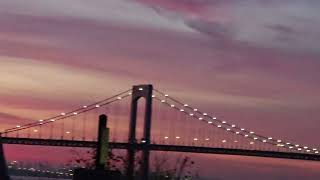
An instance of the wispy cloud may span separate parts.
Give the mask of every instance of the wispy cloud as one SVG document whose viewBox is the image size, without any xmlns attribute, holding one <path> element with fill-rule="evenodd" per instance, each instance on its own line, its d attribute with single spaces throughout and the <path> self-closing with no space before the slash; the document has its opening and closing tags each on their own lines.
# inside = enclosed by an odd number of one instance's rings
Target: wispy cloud
<svg viewBox="0 0 320 180">
<path fill-rule="evenodd" d="M 188 26 L 200 32 L 211 36 L 216 39 L 226 37 L 230 40 L 237 41 L 246 42 L 259 47 L 279 48 L 292 51 L 305 51 L 315 53 L 319 51 L 317 44 L 319 40 L 320 16 L 317 12 L 318 11 L 315 7 L 319 6 L 319 2 L 315 1 L 274 1 L 250 0 L 240 1 L 236 0 L 226 1 L 171 1 L 167 0 L 163 1 L 156 1 L 140 0 L 139 2 L 143 3 L 156 9 L 164 16 L 175 13 L 177 17 L 184 20 Z M 301 35 L 291 36 L 290 34 L 294 31 Z M 290 29 L 290 32 L 284 32 L 284 26 L 286 30 Z M 281 24 L 282 30 L 278 29 Z M 269 27 L 278 27 L 277 29 Z"/>
<path fill-rule="evenodd" d="M 53 1 L 41 1 L 31 0 L 22 6 L 20 1 L 14 0 L 5 0 L 0 2 L 1 15 L 6 14 L 39 17 L 51 17 L 63 19 L 81 19 L 103 23 L 125 24 L 129 24 L 132 26 L 143 26 L 152 27 L 160 29 L 169 29 L 175 31 L 181 31 L 190 32 L 190 29 L 182 23 L 174 22 L 160 16 L 152 10 L 132 1 L 120 0 L 97 1 L 97 0 L 89 2 L 87 1 L 78 1 L 76 4 L 72 1 L 65 1 L 61 0 Z"/>
</svg>

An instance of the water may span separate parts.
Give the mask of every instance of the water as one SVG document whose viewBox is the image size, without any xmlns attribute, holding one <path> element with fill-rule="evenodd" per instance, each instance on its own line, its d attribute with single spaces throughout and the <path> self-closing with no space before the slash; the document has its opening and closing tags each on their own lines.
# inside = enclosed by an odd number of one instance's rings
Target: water
<svg viewBox="0 0 320 180">
<path fill-rule="evenodd" d="M 30 177 L 16 176 L 11 176 L 11 179 L 14 180 L 70 180 L 72 179 L 67 179 L 53 178 L 39 177 Z"/>
</svg>

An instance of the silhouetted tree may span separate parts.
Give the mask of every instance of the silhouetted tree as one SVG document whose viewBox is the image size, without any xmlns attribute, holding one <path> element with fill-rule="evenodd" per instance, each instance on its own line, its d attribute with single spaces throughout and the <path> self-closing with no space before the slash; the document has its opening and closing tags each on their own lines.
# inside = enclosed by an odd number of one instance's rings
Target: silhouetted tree
<svg viewBox="0 0 320 180">
<path fill-rule="evenodd" d="M 156 180 L 160 180 L 167 179 L 174 180 L 191 179 L 189 180 L 199 179 L 199 176 L 195 168 L 195 162 L 189 157 L 180 155 L 179 157 L 175 159 L 174 164 L 166 154 L 154 154 L 153 164 L 154 170 L 150 173 L 151 179 Z M 91 169 L 95 168 L 96 150 L 89 150 L 84 154 L 79 152 L 75 150 L 72 150 L 73 155 L 73 159 L 69 163 L 69 165 Z M 119 153 L 116 153 L 110 149 L 109 154 L 109 158 L 106 163 L 109 170 L 121 172 L 120 173 L 124 175 L 128 165 L 127 162 L 127 155 Z M 141 164 L 142 164 L 140 155 L 137 152 L 135 171 L 135 176 L 139 178 Z"/>
<path fill-rule="evenodd" d="M 199 177 L 198 173 L 196 171 L 195 166 L 195 162 L 190 159 L 192 158 L 189 157 L 180 155 L 179 157 L 175 159 L 175 163 L 172 163 L 172 162 L 169 157 L 165 154 L 156 154 L 154 157 L 154 165 L 155 171 L 151 174 L 153 174 L 155 180 L 161 180 L 165 178 L 168 179 L 168 178 L 172 180 L 193 179 L 198 179 Z"/>
</svg>

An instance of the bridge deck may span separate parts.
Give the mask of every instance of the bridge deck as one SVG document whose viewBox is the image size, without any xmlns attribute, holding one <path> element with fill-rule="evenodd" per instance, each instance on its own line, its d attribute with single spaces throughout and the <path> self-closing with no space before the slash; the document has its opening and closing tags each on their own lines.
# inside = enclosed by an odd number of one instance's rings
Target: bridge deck
<svg viewBox="0 0 320 180">
<path fill-rule="evenodd" d="M 166 151 L 177 152 L 200 153 L 214 154 L 235 155 L 248 156 L 263 157 L 280 158 L 289 159 L 308 160 L 315 161 L 320 161 L 320 155 L 296 153 L 280 152 L 266 151 L 248 150 L 238 149 L 216 148 L 206 147 L 182 146 L 162 145 L 155 144 L 151 144 L 149 147 L 151 151 Z M 7 144 L 35 145 L 46 146 L 53 146 L 72 147 L 76 147 L 93 148 L 97 146 L 97 142 L 93 141 L 86 141 L 64 140 L 40 139 L 23 138 L 19 138 L 3 137 L 2 139 L 2 143 Z M 134 148 L 138 150 L 145 148 L 145 144 L 139 144 L 133 145 L 126 143 L 110 143 L 110 148 L 117 149 L 123 149 Z"/>
</svg>

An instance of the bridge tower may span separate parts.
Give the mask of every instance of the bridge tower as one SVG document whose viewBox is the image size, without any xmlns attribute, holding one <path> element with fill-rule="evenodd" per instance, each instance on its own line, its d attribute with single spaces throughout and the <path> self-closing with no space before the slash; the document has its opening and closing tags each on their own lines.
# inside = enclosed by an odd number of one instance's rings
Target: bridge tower
<svg viewBox="0 0 320 180">
<path fill-rule="evenodd" d="M 140 142 L 143 143 L 142 158 L 141 170 L 142 174 L 142 180 L 148 180 L 149 172 L 149 161 L 150 151 L 149 147 L 150 143 L 151 125 L 152 115 L 152 101 L 153 85 L 138 85 L 133 87 L 132 91 L 131 112 L 129 130 L 129 139 L 128 137 L 129 146 L 127 154 L 128 154 L 128 159 L 127 176 L 129 180 L 133 180 L 134 176 L 135 156 L 137 144 L 136 135 L 137 114 L 138 106 L 138 102 L 140 98 L 145 98 L 145 112 L 144 116 L 143 135 L 143 140 Z"/>
</svg>

